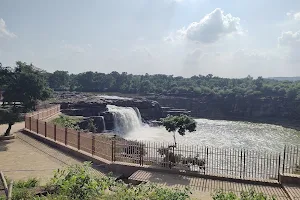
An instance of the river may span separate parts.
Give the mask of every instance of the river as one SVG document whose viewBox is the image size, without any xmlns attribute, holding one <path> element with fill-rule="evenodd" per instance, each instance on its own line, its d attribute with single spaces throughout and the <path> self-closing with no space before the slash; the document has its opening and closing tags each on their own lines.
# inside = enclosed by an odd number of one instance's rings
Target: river
<svg viewBox="0 0 300 200">
<path fill-rule="evenodd" d="M 196 131 L 191 133 L 187 132 L 185 136 L 176 135 L 177 144 L 188 145 L 194 145 L 223 148 L 228 148 L 245 149 L 259 151 L 282 152 L 285 145 L 298 145 L 300 142 L 300 131 L 295 130 L 275 125 L 255 123 L 219 120 L 195 119 L 197 123 Z M 172 133 L 167 132 L 163 127 L 150 127 L 147 125 L 143 125 L 123 135 L 125 139 L 146 141 L 167 142 L 173 142 L 173 138 Z"/>
</svg>

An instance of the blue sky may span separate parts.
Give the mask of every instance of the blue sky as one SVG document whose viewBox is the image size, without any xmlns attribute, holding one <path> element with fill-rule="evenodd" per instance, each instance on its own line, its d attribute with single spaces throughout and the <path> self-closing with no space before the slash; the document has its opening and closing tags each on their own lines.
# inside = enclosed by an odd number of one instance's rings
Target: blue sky
<svg viewBox="0 0 300 200">
<path fill-rule="evenodd" d="M 89 70 L 108 73 L 112 71 L 127 72 L 137 74 L 151 73 L 161 73 L 185 76 L 212 74 L 225 77 L 267 76 L 295 76 L 300 75 L 299 59 L 300 47 L 300 1 L 296 0 L 205 0 L 92 0 L 85 1 L 73 0 L 54 0 L 50 1 L 30 0 L 0 0 L 0 62 L 4 65 L 13 65 L 18 60 L 25 61 L 51 72 L 57 70 L 67 70 L 73 73 L 78 73 Z"/>
</svg>

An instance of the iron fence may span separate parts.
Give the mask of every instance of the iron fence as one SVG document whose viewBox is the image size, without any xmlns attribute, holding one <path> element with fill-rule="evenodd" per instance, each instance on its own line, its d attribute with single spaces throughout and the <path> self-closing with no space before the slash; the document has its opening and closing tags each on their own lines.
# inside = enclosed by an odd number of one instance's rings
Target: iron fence
<svg viewBox="0 0 300 200">
<path fill-rule="evenodd" d="M 113 162 L 122 162 L 133 163 L 137 165 L 144 166 L 144 165 L 163 168 L 171 170 L 185 171 L 191 173 L 219 176 L 243 179 L 266 180 L 278 179 L 280 173 L 300 173 L 300 155 L 298 146 L 285 146 L 282 153 L 254 151 L 253 150 L 226 148 L 220 148 L 201 146 L 177 145 L 176 147 L 170 143 L 135 141 L 130 141 L 115 137 L 109 137 L 97 134 L 87 133 L 54 125 L 50 122 L 48 122 L 42 120 L 59 112 L 59 107 L 53 107 L 40 112 L 25 116 L 25 127 L 30 130 L 40 135 L 90 154 Z"/>
</svg>

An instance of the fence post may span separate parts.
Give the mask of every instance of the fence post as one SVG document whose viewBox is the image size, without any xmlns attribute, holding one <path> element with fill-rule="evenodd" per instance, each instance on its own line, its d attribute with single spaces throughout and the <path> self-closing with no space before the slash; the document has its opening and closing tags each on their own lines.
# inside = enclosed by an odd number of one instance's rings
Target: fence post
<svg viewBox="0 0 300 200">
<path fill-rule="evenodd" d="M 54 140 L 56 141 L 57 136 L 56 129 L 56 125 L 54 125 Z"/>
<path fill-rule="evenodd" d="M 279 156 L 278 160 L 279 158 L 278 163 L 278 182 L 280 182 L 280 169 L 281 161 L 280 163 L 281 159 L 280 153 L 279 152 Z"/>
<path fill-rule="evenodd" d="M 243 178 L 245 178 L 245 173 L 246 169 L 245 171 L 246 165 L 246 161 L 245 148 L 244 151 L 244 160 L 243 173 Z"/>
<path fill-rule="evenodd" d="M 208 166 L 208 162 L 209 152 L 208 148 L 206 145 L 206 158 L 205 165 L 207 164 Z M 204 168 L 204 176 L 206 173 L 206 166 Z"/>
<path fill-rule="evenodd" d="M 45 124 L 45 137 L 47 137 L 47 122 L 43 123 Z"/>
<path fill-rule="evenodd" d="M 116 135 L 114 135 L 112 139 L 112 147 L 111 151 L 112 149 L 111 154 L 112 152 L 111 157 L 111 161 L 114 162 L 115 160 L 115 155 L 116 151 L 115 153 L 116 147 L 116 142 L 115 138 L 116 140 Z"/>
<path fill-rule="evenodd" d="M 92 155 L 94 155 L 95 151 L 95 136 L 93 133 L 92 138 Z"/>
<path fill-rule="evenodd" d="M 286 144 L 284 147 L 283 157 L 283 161 L 282 172 L 283 175 L 285 172 L 285 165 L 286 151 Z"/>
<path fill-rule="evenodd" d="M 39 120 L 37 118 L 36 120 L 37 132 L 39 135 L 39 122 L 38 124 Z"/>
<path fill-rule="evenodd" d="M 78 132 L 78 137 L 77 135 L 78 143 L 78 150 L 80 150 L 80 132 Z"/>
<path fill-rule="evenodd" d="M 68 128 L 65 128 L 65 145 L 67 145 L 67 140 L 68 130 L 67 132 Z"/>
<path fill-rule="evenodd" d="M 242 172 L 243 158 L 243 152 L 241 148 L 240 161 L 241 159 L 240 168 L 240 178 L 242 178 Z"/>
<path fill-rule="evenodd" d="M 139 149 L 140 153 L 139 157 L 140 157 L 139 163 L 142 167 L 143 165 L 142 159 L 143 155 L 143 145 L 140 141 L 140 151 Z"/>
<path fill-rule="evenodd" d="M 32 117 L 29 117 L 29 123 L 30 121 L 29 125 L 29 129 L 31 132 L 32 128 L 31 125 L 32 121 Z"/>
</svg>

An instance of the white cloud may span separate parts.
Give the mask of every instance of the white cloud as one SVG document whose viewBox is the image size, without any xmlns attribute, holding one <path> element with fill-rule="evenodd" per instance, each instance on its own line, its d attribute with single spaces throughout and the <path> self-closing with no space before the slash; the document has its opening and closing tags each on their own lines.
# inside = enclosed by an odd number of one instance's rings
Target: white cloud
<svg viewBox="0 0 300 200">
<path fill-rule="evenodd" d="M 224 11 L 217 7 L 215 10 L 208 14 L 198 22 L 192 22 L 191 24 L 176 31 L 176 33 L 172 33 L 168 36 L 163 39 L 166 41 L 173 42 L 179 39 L 185 39 L 190 41 L 204 43 L 204 44 L 213 43 L 217 41 L 221 38 L 225 36 L 231 35 L 235 33 L 242 33 L 243 31 L 240 25 L 240 18 L 234 17 L 230 14 L 224 15 Z"/>
<path fill-rule="evenodd" d="M 296 20 L 300 20 L 300 12 L 294 14 L 294 19 Z"/>
<path fill-rule="evenodd" d="M 280 46 L 286 46 L 290 47 L 299 45 L 300 43 L 300 31 L 295 32 L 289 31 L 285 32 L 283 32 L 281 36 L 278 38 L 278 42 Z"/>
<path fill-rule="evenodd" d="M 0 37 L 3 37 L 12 38 L 16 37 L 16 35 L 8 30 L 5 22 L 1 17 L 0 20 Z"/>
</svg>

